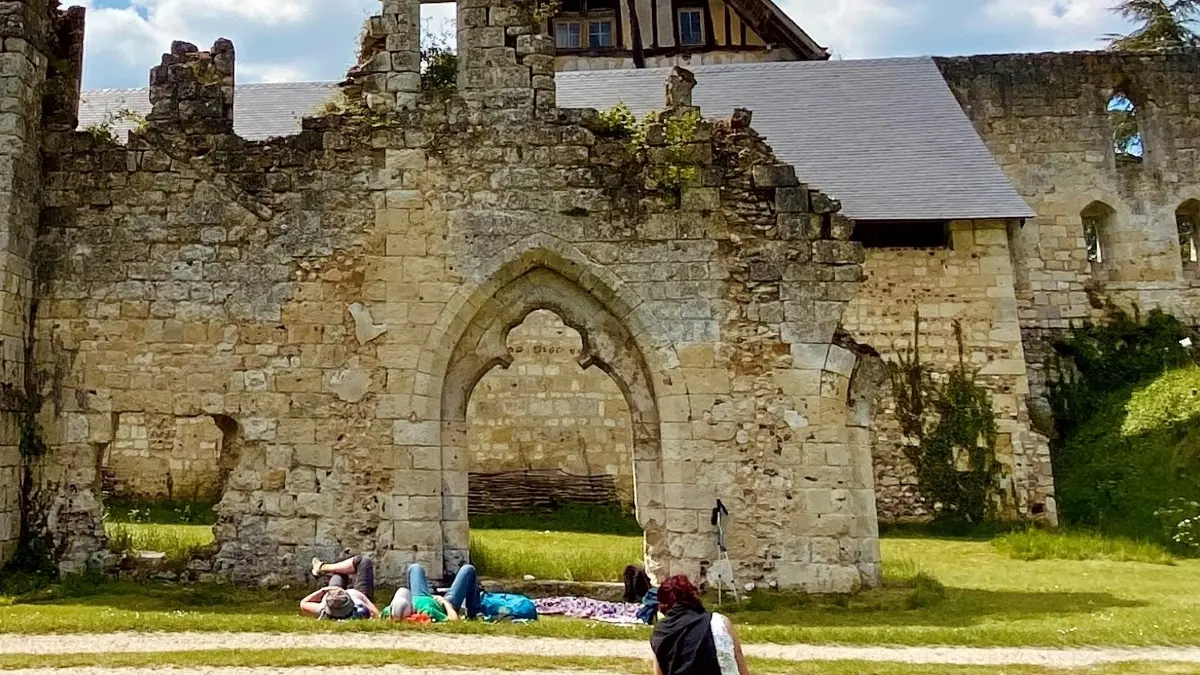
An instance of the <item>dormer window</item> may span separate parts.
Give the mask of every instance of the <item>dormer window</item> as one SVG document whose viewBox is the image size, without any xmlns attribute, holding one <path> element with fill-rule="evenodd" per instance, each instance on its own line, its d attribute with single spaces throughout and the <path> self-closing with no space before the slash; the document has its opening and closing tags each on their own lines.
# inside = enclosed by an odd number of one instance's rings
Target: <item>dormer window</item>
<svg viewBox="0 0 1200 675">
<path fill-rule="evenodd" d="M 680 46 L 703 46 L 705 42 L 703 26 L 703 8 L 683 8 L 678 10 L 680 41 Z"/>
</svg>

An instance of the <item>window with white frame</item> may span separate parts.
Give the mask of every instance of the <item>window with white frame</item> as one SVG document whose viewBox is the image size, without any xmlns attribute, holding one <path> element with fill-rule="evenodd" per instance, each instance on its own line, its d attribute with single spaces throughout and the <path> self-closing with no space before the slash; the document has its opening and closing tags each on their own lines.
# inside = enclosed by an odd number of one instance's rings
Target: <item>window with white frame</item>
<svg viewBox="0 0 1200 675">
<path fill-rule="evenodd" d="M 700 46 L 704 44 L 703 15 L 703 10 L 699 8 L 683 8 L 678 11 L 679 33 L 681 46 Z"/>
<path fill-rule="evenodd" d="M 613 46 L 613 20 L 605 19 L 600 20 L 589 20 L 588 25 L 588 47 L 593 49 L 598 48 L 608 48 Z"/>
<path fill-rule="evenodd" d="M 560 49 L 582 49 L 582 38 L 581 23 L 577 21 L 559 21 L 555 23 L 555 39 L 556 47 Z"/>
</svg>

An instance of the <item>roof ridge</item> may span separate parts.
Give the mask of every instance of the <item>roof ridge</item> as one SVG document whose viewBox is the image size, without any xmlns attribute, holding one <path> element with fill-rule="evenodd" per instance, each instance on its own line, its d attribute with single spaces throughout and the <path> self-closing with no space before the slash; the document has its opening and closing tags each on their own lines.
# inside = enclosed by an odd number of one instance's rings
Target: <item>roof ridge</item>
<svg viewBox="0 0 1200 675">
<path fill-rule="evenodd" d="M 834 68 L 841 66 L 900 63 L 908 63 L 933 60 L 933 56 L 922 55 L 918 56 L 904 56 L 861 59 L 829 60 L 752 62 L 719 64 L 690 65 L 687 69 L 695 73 L 716 73 L 743 70 L 765 71 L 798 68 L 825 67 Z M 672 67 L 665 66 L 645 69 L 626 69 L 584 70 L 557 72 L 555 78 L 578 79 L 603 73 L 612 76 L 635 76 L 648 72 L 669 71 Z"/>
<path fill-rule="evenodd" d="M 309 87 L 333 88 L 337 86 L 337 81 L 331 80 L 329 81 L 308 81 L 261 83 L 249 83 L 235 84 L 235 90 L 248 88 L 259 89 L 295 89 Z M 150 86 L 135 88 L 113 88 L 83 89 L 80 95 L 95 94 L 122 94 L 139 93 L 149 91 Z"/>
</svg>

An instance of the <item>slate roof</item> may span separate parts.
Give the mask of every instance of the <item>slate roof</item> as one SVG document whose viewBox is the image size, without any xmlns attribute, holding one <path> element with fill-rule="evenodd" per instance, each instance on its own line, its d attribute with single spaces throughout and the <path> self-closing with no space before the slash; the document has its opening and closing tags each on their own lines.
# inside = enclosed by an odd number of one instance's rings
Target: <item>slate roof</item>
<svg viewBox="0 0 1200 675">
<path fill-rule="evenodd" d="M 954 97 L 932 58 L 841 61 L 805 61 L 694 67 L 698 82 L 693 99 L 707 117 L 728 116 L 736 106 L 754 110 L 753 124 L 782 159 L 794 165 L 800 179 L 842 201 L 845 215 L 862 220 L 931 220 L 1001 218 L 1032 218 L 1034 213 L 1006 177 Z M 298 132 L 300 118 L 310 114 L 337 91 L 334 83 L 240 84 L 235 101 L 235 130 L 252 141 Z M 559 106 L 606 109 L 623 102 L 639 115 L 662 107 L 667 69 L 565 72 L 557 75 Z M 84 91 L 80 126 L 103 120 L 106 112 L 126 107 L 142 113 L 148 112 L 147 90 Z"/>
</svg>

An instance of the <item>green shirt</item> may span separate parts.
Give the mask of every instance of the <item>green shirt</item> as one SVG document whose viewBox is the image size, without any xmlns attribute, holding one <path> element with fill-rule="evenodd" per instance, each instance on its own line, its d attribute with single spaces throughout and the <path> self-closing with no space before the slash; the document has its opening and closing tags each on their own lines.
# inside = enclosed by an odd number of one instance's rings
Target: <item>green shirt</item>
<svg viewBox="0 0 1200 675">
<path fill-rule="evenodd" d="M 419 596 L 412 600 L 414 612 L 421 613 L 428 616 L 435 622 L 447 622 L 448 616 L 440 602 L 435 598 L 431 596 Z M 385 619 L 390 618 L 392 610 L 390 605 L 381 610 L 381 617 Z"/>
</svg>

